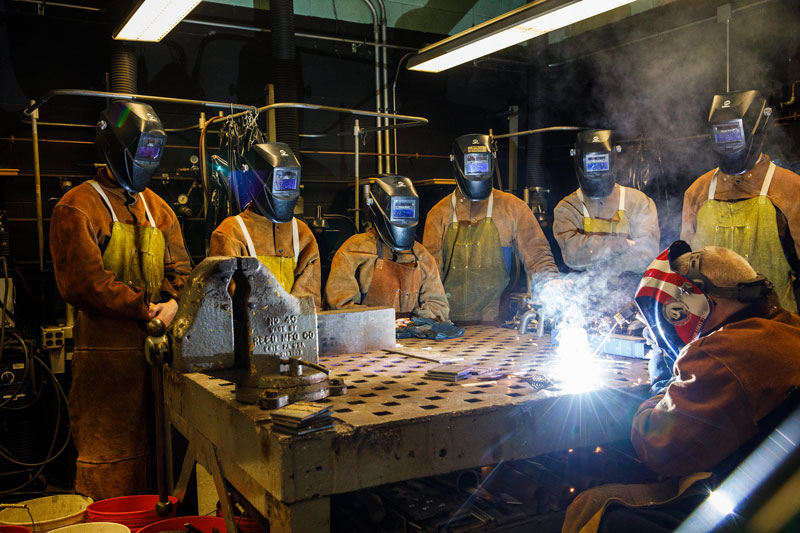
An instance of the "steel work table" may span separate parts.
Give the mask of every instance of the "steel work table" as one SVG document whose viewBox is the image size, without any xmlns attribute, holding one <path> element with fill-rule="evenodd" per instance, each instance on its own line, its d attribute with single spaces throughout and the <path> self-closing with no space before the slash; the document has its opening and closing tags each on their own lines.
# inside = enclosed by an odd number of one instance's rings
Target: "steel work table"
<svg viewBox="0 0 800 533">
<path fill-rule="evenodd" d="M 323 400 L 332 406 L 335 428 L 297 437 L 271 432 L 270 412 L 234 401 L 234 383 L 205 374 L 182 374 L 165 369 L 165 401 L 169 423 L 188 439 L 200 463 L 213 474 L 219 491 L 222 477 L 270 521 L 271 531 L 327 531 L 330 526 L 330 496 L 383 484 L 524 458 L 574 447 L 591 446 L 628 438 L 632 416 L 647 391 L 647 360 L 616 358 L 601 359 L 599 364 L 606 376 L 604 388 L 578 395 L 556 387 L 538 390 L 513 374 L 531 373 L 547 375 L 554 356 L 548 336 L 519 335 L 516 330 L 471 326 L 462 338 L 438 342 L 424 339 L 403 339 L 396 349 L 321 358 L 321 363 L 333 369 L 333 376 L 346 379 L 348 394 Z M 425 379 L 424 372 L 439 365 L 396 352 L 443 360 L 464 357 L 457 364 L 468 364 L 477 369 L 498 369 L 504 376 L 492 379 L 473 377 L 455 383 Z M 178 488 L 187 475 L 185 467 Z"/>
</svg>

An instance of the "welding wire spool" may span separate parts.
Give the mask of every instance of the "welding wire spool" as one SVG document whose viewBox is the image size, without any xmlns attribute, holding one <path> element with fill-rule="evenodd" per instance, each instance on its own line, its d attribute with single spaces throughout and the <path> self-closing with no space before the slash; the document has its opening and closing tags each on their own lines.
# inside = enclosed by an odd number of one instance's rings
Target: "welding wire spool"
<svg viewBox="0 0 800 533">
<path fill-rule="evenodd" d="M 42 533 L 74 524 L 84 522 L 88 505 L 92 503 L 93 499 L 81 495 L 63 494 L 33 499 L 21 502 L 14 508 L 7 508 L 0 511 L 0 525 L 10 525 L 26 527 L 38 533 Z"/>
<path fill-rule="evenodd" d="M 112 522 L 90 522 L 76 524 L 53 530 L 53 532 L 64 533 L 130 533 L 131 531 L 127 526 Z"/>
<path fill-rule="evenodd" d="M 219 517 L 203 516 L 183 516 L 171 518 L 154 523 L 140 529 L 138 533 L 158 533 L 168 531 L 177 531 L 188 530 L 185 526 L 187 524 L 195 528 L 203 533 L 211 533 L 215 530 L 221 533 L 225 533 L 227 531 L 224 519 Z"/>
</svg>

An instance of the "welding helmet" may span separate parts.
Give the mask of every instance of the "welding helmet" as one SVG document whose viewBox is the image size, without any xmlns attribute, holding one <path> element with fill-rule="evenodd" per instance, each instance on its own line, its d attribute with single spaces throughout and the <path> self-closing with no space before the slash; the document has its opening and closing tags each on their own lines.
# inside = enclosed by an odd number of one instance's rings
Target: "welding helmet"
<svg viewBox="0 0 800 533">
<path fill-rule="evenodd" d="M 462 194 L 471 201 L 479 201 L 488 198 L 492 190 L 492 178 L 495 166 L 496 156 L 494 147 L 488 135 L 478 134 L 469 134 L 458 137 L 454 142 L 450 157 L 453 164 L 457 185 Z"/>
<path fill-rule="evenodd" d="M 368 207 L 369 217 L 381 240 L 388 245 L 395 251 L 412 250 L 419 218 L 419 198 L 410 179 L 402 176 L 390 175 L 375 178 L 369 186 L 366 202 Z"/>
<path fill-rule="evenodd" d="M 649 328 L 659 346 L 663 350 L 673 359 L 677 358 L 678 354 L 683 347 L 700 336 L 703 324 L 710 313 L 710 303 L 704 291 L 687 277 L 673 270 L 670 262 L 692 249 L 683 241 L 676 241 L 670 247 L 659 254 L 646 270 L 635 295 L 635 301 L 642 317 Z"/>
<path fill-rule="evenodd" d="M 166 141 L 166 134 L 158 117 L 151 106 L 143 103 L 118 101 L 112 103 L 101 113 L 96 128 L 96 147 L 116 180 L 127 192 L 134 194 L 144 191 L 159 164 Z"/>
<path fill-rule="evenodd" d="M 263 216 L 276 223 L 283 223 L 292 220 L 294 208 L 300 193 L 301 167 L 295 155 L 287 144 L 275 142 L 254 145 L 246 158 L 251 168 L 236 172 L 235 184 L 240 205 L 253 204 Z"/>
<path fill-rule="evenodd" d="M 711 128 L 712 149 L 718 158 L 720 170 L 726 174 L 741 174 L 752 168 L 760 156 L 765 137 L 767 123 L 772 112 L 771 108 L 766 106 L 766 99 L 754 90 L 728 93 L 714 96 L 708 120 Z"/>
<path fill-rule="evenodd" d="M 587 130 L 578 133 L 574 147 L 570 152 L 574 159 L 574 165 L 580 188 L 585 196 L 596 199 L 608 197 L 613 190 L 615 183 L 615 166 L 616 153 L 620 151 L 621 147 L 613 144 L 613 132 L 609 130 Z"/>
</svg>

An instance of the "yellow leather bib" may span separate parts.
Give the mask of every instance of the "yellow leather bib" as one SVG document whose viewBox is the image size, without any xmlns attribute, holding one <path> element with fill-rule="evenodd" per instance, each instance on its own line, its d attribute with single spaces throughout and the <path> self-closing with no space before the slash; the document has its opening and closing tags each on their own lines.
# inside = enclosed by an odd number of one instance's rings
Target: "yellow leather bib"
<svg viewBox="0 0 800 533">
<path fill-rule="evenodd" d="M 166 246 L 163 234 L 156 226 L 143 195 L 139 193 L 139 198 L 145 209 L 149 226 L 143 226 L 121 223 L 116 215 L 106 194 L 98 183 L 93 180 L 89 182 L 100 195 L 110 212 L 113 220 L 111 237 L 102 255 L 104 269 L 114 272 L 116 280 L 134 286 L 143 288 L 146 292 L 146 298 L 148 302 L 156 303 L 160 301 L 160 290 L 164 275 L 164 258 Z"/>
<path fill-rule="evenodd" d="M 630 234 L 630 223 L 624 209 L 625 197 L 625 187 L 620 186 L 620 197 L 618 210 L 611 219 L 604 219 L 591 217 L 587 208 L 581 189 L 576 190 L 577 196 L 581 203 L 584 215 L 583 222 L 583 229 L 586 234 L 599 234 L 622 235 L 626 236 Z"/>
<path fill-rule="evenodd" d="M 450 319 L 456 321 L 494 321 L 499 317 L 500 296 L 510 280 L 505 264 L 498 230 L 492 219 L 493 195 L 489 199 L 486 217 L 476 225 L 457 221 L 455 194 L 452 198 L 453 220 L 445 234 L 443 242 L 443 283 L 450 305 Z"/>
<path fill-rule="evenodd" d="M 243 219 L 237 214 L 236 219 L 245 237 L 249 256 L 255 257 L 270 270 L 287 293 L 291 293 L 295 279 L 295 271 L 299 254 L 299 237 L 297 221 L 294 217 L 292 220 L 292 238 L 294 253 L 294 257 L 271 256 L 257 255 L 255 249 L 251 236 L 244 223 Z"/>
<path fill-rule="evenodd" d="M 697 212 L 697 229 L 691 244 L 693 249 L 697 250 L 707 245 L 714 245 L 728 248 L 745 257 L 754 269 L 772 282 L 781 306 L 793 313 L 798 313 L 793 291 L 793 273 L 783 251 L 777 227 L 775 207 L 767 196 L 775 169 L 775 164 L 771 163 L 763 182 L 759 196 L 741 201 L 718 201 L 714 199 L 718 169 L 710 182 L 708 199 Z"/>
</svg>

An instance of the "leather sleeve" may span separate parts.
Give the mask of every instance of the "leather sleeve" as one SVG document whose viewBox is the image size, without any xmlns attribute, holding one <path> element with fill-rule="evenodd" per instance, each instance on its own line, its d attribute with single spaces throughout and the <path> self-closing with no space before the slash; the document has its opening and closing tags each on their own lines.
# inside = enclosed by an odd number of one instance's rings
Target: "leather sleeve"
<svg viewBox="0 0 800 533">
<path fill-rule="evenodd" d="M 60 293 L 66 302 L 80 310 L 116 318 L 123 318 L 146 321 L 149 317 L 148 308 L 143 290 L 115 280 L 114 273 L 104 269 L 102 256 L 96 237 L 97 233 L 87 213 L 77 207 L 59 203 L 53 210 L 50 227 L 50 247 L 56 281 Z"/>
<path fill-rule="evenodd" d="M 636 243 L 627 249 L 620 262 L 627 270 L 632 272 L 643 273 L 660 252 L 660 231 L 656 206 L 652 200 L 642 193 L 641 195 L 630 195 L 637 199 L 627 209 L 630 214 L 629 220 L 631 228 L 630 239 Z"/>
<path fill-rule="evenodd" d="M 300 248 L 297 263 L 295 270 L 295 281 L 291 293 L 294 296 L 312 296 L 317 310 L 321 309 L 322 305 L 321 282 L 321 269 L 319 249 L 315 238 L 312 232 L 304 222 L 298 220 L 298 234 L 300 242 Z"/>
<path fill-rule="evenodd" d="M 334 256 L 325 289 L 325 302 L 326 308 L 336 310 L 361 306 L 362 296 L 362 286 L 368 288 L 371 281 L 374 268 L 369 269 L 369 279 L 363 279 L 365 272 L 362 272 L 366 263 L 370 262 L 374 265 L 377 255 L 358 251 L 358 244 L 361 239 L 361 235 L 354 235 L 344 242 Z"/>
<path fill-rule="evenodd" d="M 673 477 L 711 469 L 757 433 L 757 427 L 753 420 L 753 410 L 745 390 L 732 372 L 717 358 L 698 347 L 691 346 L 676 362 L 677 378 L 667 389 L 664 395 L 652 398 L 641 405 L 635 416 L 632 428 L 631 439 L 638 456 L 649 468 L 663 475 Z"/>
<path fill-rule="evenodd" d="M 496 220 L 496 224 L 512 224 L 514 229 L 513 233 L 514 251 L 520 259 L 529 277 L 537 277 L 544 280 L 558 276 L 558 269 L 555 264 L 550 246 L 538 222 L 529 207 L 521 200 L 512 195 L 508 195 L 511 199 L 511 215 L 510 220 Z"/>
<path fill-rule="evenodd" d="M 426 318 L 430 318 L 442 322 L 449 321 L 449 304 L 440 278 L 438 265 L 432 255 L 423 247 L 417 253 L 420 266 L 422 273 L 422 282 L 419 295 L 418 307 L 413 312 L 414 315 Z"/>
<path fill-rule="evenodd" d="M 442 203 L 450 200 L 449 194 L 445 199 L 436 204 L 429 212 L 426 219 L 423 236 L 423 244 L 433 257 L 441 274 L 442 264 L 443 259 L 442 250 L 445 227 L 443 223 L 443 218 L 446 214 L 452 220 L 452 209 Z"/>
<path fill-rule="evenodd" d="M 179 222 L 174 214 L 170 211 L 168 214 L 171 223 L 167 229 L 163 230 L 166 245 L 164 263 L 164 278 L 161 289 L 162 295 L 166 294 L 177 300 L 191 272 L 191 264 L 189 256 L 185 246 L 181 229 Z"/>
<path fill-rule="evenodd" d="M 573 197 L 569 196 L 558 203 L 554 211 L 553 234 L 560 247 L 564 263 L 571 268 L 577 270 L 584 270 L 593 265 L 607 260 L 628 250 L 628 245 L 624 236 L 614 235 L 585 234 L 583 230 L 583 213 L 574 205 L 567 200 Z"/>
</svg>

